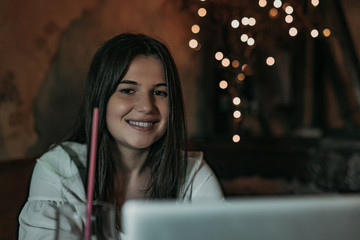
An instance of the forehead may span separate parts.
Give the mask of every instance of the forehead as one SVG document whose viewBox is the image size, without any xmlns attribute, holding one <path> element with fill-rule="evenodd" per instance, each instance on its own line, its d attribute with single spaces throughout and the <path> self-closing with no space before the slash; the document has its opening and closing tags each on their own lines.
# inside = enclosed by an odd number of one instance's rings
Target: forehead
<svg viewBox="0 0 360 240">
<path fill-rule="evenodd" d="M 154 80 L 157 79 L 163 81 L 161 82 L 165 82 L 165 78 L 163 66 L 162 62 L 155 56 L 151 56 L 139 55 L 135 57 L 134 57 L 129 64 L 128 68 L 123 78 L 124 80 L 128 80 L 145 79 L 145 78 Z"/>
</svg>

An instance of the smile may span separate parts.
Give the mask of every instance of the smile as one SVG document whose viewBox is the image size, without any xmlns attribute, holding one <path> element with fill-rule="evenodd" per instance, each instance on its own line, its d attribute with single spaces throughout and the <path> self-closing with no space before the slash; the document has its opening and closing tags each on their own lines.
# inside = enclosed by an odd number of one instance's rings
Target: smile
<svg viewBox="0 0 360 240">
<path fill-rule="evenodd" d="M 140 127 L 149 127 L 153 125 L 153 122 L 145 122 L 133 121 L 129 121 L 128 120 L 129 124 Z"/>
</svg>

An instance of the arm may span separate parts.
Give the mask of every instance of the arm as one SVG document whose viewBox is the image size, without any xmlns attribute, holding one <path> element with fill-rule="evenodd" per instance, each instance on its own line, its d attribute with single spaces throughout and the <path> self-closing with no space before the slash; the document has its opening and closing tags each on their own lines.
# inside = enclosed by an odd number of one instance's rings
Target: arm
<svg viewBox="0 0 360 240">
<path fill-rule="evenodd" d="M 22 210 L 19 217 L 19 239 L 55 239 L 55 236 L 57 207 L 61 200 L 61 195 L 59 182 L 54 175 L 54 173 L 49 166 L 38 161 L 34 169 L 31 181 L 29 197 Z"/>
<path fill-rule="evenodd" d="M 59 206 L 65 202 L 69 202 L 73 204 L 84 202 L 85 198 L 85 192 L 80 174 L 77 167 L 71 159 L 68 153 L 61 147 L 56 147 L 41 157 L 36 164 L 32 175 L 28 200 L 25 204 L 19 216 L 19 239 L 55 239 L 57 223 L 57 210 Z"/>
</svg>

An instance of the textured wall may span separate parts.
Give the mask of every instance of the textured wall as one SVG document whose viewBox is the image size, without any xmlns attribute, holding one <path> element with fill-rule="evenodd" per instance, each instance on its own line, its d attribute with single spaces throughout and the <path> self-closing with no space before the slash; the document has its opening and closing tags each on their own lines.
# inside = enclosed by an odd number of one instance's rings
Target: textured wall
<svg viewBox="0 0 360 240">
<path fill-rule="evenodd" d="M 72 122 L 81 98 L 88 65 L 95 50 L 107 39 L 117 34 L 125 31 L 140 32 L 154 36 L 164 40 L 172 51 L 179 68 L 186 99 L 185 103 L 190 127 L 190 134 L 197 134 L 198 128 L 195 119 L 191 117 L 196 111 L 197 88 L 196 79 L 196 69 L 199 56 L 189 49 L 187 44 L 190 36 L 191 17 L 188 12 L 182 10 L 180 1 L 152 0 L 134 0 L 130 1 L 110 0 L 81 0 L 77 1 L 65 0 L 54 0 L 50 1 L 38 0 L 2 0 L 0 4 L 0 144 L 0 160 L 17 158 L 36 155 L 40 153 L 66 129 Z"/>
</svg>

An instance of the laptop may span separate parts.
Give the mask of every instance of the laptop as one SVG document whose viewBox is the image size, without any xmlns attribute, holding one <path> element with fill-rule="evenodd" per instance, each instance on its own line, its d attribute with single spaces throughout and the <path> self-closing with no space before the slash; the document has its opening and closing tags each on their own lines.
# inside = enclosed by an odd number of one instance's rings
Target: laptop
<svg viewBox="0 0 360 240">
<path fill-rule="evenodd" d="M 258 198 L 232 199 L 221 202 L 205 202 L 181 203 L 173 201 L 129 201 L 125 203 L 122 214 L 123 230 L 127 240 L 360 240 L 360 195 L 337 195 L 339 196 L 276 197 Z"/>
</svg>

